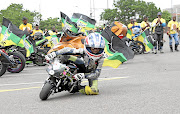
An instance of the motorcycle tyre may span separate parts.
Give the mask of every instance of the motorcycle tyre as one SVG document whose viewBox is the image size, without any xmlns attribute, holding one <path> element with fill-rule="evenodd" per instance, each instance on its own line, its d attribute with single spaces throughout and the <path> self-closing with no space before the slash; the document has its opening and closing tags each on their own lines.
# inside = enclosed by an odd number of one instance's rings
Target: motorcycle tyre
<svg viewBox="0 0 180 114">
<path fill-rule="evenodd" d="M 135 41 L 136 44 L 140 44 L 142 47 L 141 51 L 139 52 L 135 51 L 135 54 L 140 54 L 144 53 L 145 49 L 145 47 L 143 43 L 139 41 Z M 136 50 L 135 48 L 133 51 Z"/>
<path fill-rule="evenodd" d="M 50 82 L 46 82 L 42 88 L 40 93 L 39 96 L 41 100 L 46 100 L 50 95 L 52 91 L 50 90 L 54 87 L 53 86 Z"/>
<path fill-rule="evenodd" d="M 45 56 L 43 59 L 43 57 L 38 55 L 39 53 L 42 54 L 46 55 L 47 53 L 47 51 L 40 49 L 38 49 L 37 52 L 36 56 L 37 55 L 36 59 L 37 58 L 42 58 L 40 59 L 44 60 L 45 63 Z M 37 61 L 39 60 L 35 60 L 33 61 L 34 63 L 35 64 L 39 66 L 45 66 L 47 64 Z"/>
<path fill-rule="evenodd" d="M 7 71 L 13 73 L 19 73 L 20 72 L 25 68 L 26 60 L 24 56 L 21 52 L 10 52 L 9 55 L 14 55 L 20 59 L 21 60 L 21 64 L 20 68 L 15 69 L 9 68 L 7 68 Z"/>
<path fill-rule="evenodd" d="M 0 69 L 0 77 L 6 72 L 7 66 L 8 65 L 2 64 L 1 60 L 0 63 L 1 61 L 0 65 L 2 65 L 2 69 Z"/>
</svg>

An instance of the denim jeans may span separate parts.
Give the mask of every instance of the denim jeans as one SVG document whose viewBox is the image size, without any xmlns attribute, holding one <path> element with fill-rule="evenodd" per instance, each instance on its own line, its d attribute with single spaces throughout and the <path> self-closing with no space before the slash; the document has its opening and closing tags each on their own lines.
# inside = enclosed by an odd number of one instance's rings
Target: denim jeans
<svg viewBox="0 0 180 114">
<path fill-rule="evenodd" d="M 174 33 L 176 34 L 170 34 L 169 41 L 169 45 L 172 46 L 172 40 L 174 36 L 175 44 L 178 45 L 179 45 L 179 42 L 178 33 Z"/>
</svg>

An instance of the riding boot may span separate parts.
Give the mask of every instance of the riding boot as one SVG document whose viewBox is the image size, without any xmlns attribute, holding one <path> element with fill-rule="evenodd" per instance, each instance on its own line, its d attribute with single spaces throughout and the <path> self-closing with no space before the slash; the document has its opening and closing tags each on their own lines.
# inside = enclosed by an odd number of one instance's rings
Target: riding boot
<svg viewBox="0 0 180 114">
<path fill-rule="evenodd" d="M 98 85 L 98 80 L 93 80 L 92 82 L 92 86 L 87 86 L 85 87 L 85 91 L 86 95 L 98 95 L 99 94 Z"/>
<path fill-rule="evenodd" d="M 81 89 L 78 91 L 80 92 L 87 95 L 98 95 L 99 94 L 98 85 L 98 80 L 93 80 L 92 82 L 92 86 L 84 86 L 86 87 L 81 86 Z"/>
<path fill-rule="evenodd" d="M 175 51 L 180 51 L 178 49 L 178 45 L 176 43 L 175 45 Z"/>
<path fill-rule="evenodd" d="M 170 51 L 173 52 L 173 48 L 171 44 L 170 47 Z"/>
</svg>

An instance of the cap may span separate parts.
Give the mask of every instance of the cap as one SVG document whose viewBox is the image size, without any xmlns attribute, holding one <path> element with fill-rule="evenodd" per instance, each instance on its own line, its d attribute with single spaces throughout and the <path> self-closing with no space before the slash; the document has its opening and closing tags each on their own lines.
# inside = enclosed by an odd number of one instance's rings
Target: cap
<svg viewBox="0 0 180 114">
<path fill-rule="evenodd" d="M 163 14 L 160 12 L 157 13 L 158 16 Z"/>
<path fill-rule="evenodd" d="M 145 19 L 149 17 L 145 16 L 143 18 Z"/>
<path fill-rule="evenodd" d="M 25 17 L 22 18 L 23 21 L 28 19 Z"/>
</svg>

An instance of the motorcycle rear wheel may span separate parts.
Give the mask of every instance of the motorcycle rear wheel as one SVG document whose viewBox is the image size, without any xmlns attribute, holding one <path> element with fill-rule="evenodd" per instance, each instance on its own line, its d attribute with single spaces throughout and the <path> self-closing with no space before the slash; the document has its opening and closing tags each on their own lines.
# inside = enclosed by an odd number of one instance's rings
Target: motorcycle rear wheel
<svg viewBox="0 0 180 114">
<path fill-rule="evenodd" d="M 40 92 L 39 96 L 41 100 L 45 100 L 49 97 L 52 92 L 51 90 L 53 87 L 53 86 L 50 82 L 46 82 L 42 88 L 41 92 Z"/>
<path fill-rule="evenodd" d="M 35 58 L 34 63 L 38 65 L 39 66 L 45 66 L 46 64 L 42 62 L 45 62 L 45 59 L 44 55 L 45 56 L 47 52 L 45 50 L 39 49 L 38 48 L 36 55 L 36 60 Z M 42 56 L 42 55 L 43 55 L 44 56 Z"/>
</svg>

